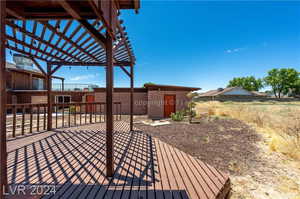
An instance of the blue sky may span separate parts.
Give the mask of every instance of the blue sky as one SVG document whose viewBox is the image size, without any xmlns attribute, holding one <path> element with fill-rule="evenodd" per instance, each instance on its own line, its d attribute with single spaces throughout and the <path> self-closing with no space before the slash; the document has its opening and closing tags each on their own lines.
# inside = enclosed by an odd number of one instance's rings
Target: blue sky
<svg viewBox="0 0 300 199">
<path fill-rule="evenodd" d="M 292 67 L 300 70 L 300 2 L 281 2 L 259 1 L 254 2 L 244 1 L 231 2 L 225 1 L 142 1 L 140 11 L 137 15 L 132 11 L 123 11 L 121 15 L 123 19 L 137 59 L 135 71 L 135 86 L 141 86 L 146 82 L 153 82 L 159 84 L 165 84 L 201 87 L 204 91 L 226 86 L 229 80 L 235 77 L 253 75 L 257 77 L 263 77 L 271 68 Z M 66 67 L 55 74 L 66 77 L 66 82 L 94 83 L 105 86 L 105 76 L 103 68 L 70 68 Z M 120 87 L 129 86 L 129 79 L 120 69 L 116 69 L 115 76 L 115 86 Z"/>
</svg>

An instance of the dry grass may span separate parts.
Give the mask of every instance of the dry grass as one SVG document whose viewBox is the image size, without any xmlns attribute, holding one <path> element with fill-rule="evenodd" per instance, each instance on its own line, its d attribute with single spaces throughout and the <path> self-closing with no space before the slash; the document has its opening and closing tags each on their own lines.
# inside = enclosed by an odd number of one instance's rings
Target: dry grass
<svg viewBox="0 0 300 199">
<path fill-rule="evenodd" d="M 253 102 L 249 103 L 239 102 L 198 102 L 196 106 L 197 117 L 200 117 L 204 115 L 215 116 L 229 117 L 241 120 L 256 127 L 259 132 L 263 132 L 269 139 L 269 145 L 271 150 L 283 153 L 295 159 L 300 160 L 300 102 L 287 103 L 283 102 Z"/>
</svg>

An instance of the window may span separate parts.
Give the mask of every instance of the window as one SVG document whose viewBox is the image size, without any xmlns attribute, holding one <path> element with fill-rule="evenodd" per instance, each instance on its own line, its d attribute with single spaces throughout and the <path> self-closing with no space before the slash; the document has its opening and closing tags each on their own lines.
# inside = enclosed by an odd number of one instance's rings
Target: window
<svg viewBox="0 0 300 199">
<path fill-rule="evenodd" d="M 55 96 L 55 102 L 58 103 L 70 103 L 71 101 L 71 96 L 67 95 L 61 95 L 59 96 Z"/>
<path fill-rule="evenodd" d="M 32 80 L 32 89 L 35 90 L 44 90 L 44 80 L 43 79 L 34 77 Z"/>
</svg>

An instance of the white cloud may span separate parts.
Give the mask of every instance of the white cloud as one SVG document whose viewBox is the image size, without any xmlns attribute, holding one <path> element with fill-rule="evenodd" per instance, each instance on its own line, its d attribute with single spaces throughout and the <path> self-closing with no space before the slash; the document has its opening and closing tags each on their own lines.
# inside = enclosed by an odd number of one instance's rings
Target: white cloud
<svg viewBox="0 0 300 199">
<path fill-rule="evenodd" d="M 91 79 L 95 78 L 98 74 L 97 73 L 95 74 L 83 75 L 75 76 L 70 78 L 71 81 L 80 81 L 84 80 Z"/>
<path fill-rule="evenodd" d="M 224 52 L 229 53 L 236 53 L 241 51 L 245 49 L 243 48 L 236 48 L 232 49 L 228 49 Z"/>
</svg>

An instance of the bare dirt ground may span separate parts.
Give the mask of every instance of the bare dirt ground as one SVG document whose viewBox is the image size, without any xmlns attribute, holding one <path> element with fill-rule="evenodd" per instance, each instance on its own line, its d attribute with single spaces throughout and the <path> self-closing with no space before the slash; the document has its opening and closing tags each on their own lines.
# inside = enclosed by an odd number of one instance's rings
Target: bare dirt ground
<svg viewBox="0 0 300 199">
<path fill-rule="evenodd" d="M 214 118 L 203 118 L 196 124 L 190 124 L 186 122 L 173 122 L 169 125 L 159 126 L 154 127 L 140 123 L 141 119 L 135 118 L 136 123 L 135 127 L 176 147 L 198 158 L 223 171 L 230 173 L 232 184 L 232 194 L 231 198 L 236 199 L 300 199 L 300 163 L 293 160 L 282 154 L 270 151 L 267 144 L 268 139 L 258 132 L 256 132 L 253 128 L 238 120 L 233 119 L 213 117 Z"/>
</svg>

